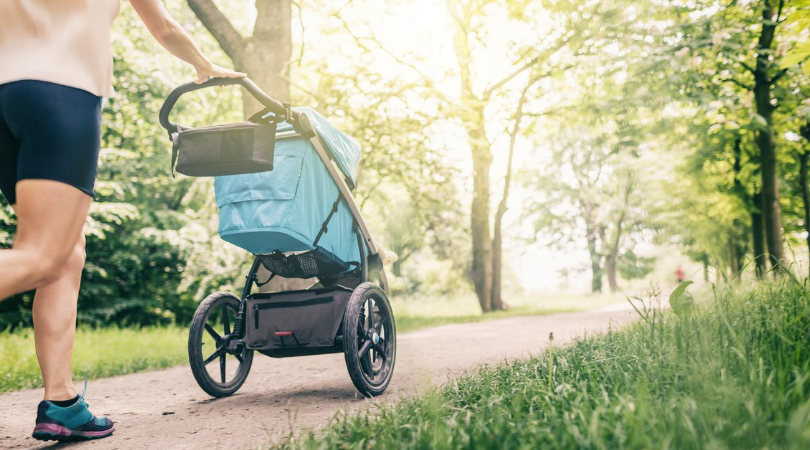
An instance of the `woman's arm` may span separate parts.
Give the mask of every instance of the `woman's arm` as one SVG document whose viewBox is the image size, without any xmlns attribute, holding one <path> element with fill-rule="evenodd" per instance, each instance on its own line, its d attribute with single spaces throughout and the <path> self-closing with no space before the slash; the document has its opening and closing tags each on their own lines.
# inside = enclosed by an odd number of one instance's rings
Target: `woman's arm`
<svg viewBox="0 0 810 450">
<path fill-rule="evenodd" d="M 161 0 L 130 0 L 131 4 L 146 26 L 149 31 L 164 48 L 180 59 L 192 65 L 197 73 L 196 83 L 201 83 L 212 77 L 222 77 L 235 78 L 246 77 L 245 73 L 237 72 L 214 65 L 203 55 L 185 31 L 169 14 Z"/>
</svg>

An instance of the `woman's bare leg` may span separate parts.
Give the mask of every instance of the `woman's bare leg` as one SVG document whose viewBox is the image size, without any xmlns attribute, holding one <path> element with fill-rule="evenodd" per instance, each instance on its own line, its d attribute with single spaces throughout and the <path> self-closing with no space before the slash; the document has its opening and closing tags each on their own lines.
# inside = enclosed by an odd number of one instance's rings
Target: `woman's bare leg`
<svg viewBox="0 0 810 450">
<path fill-rule="evenodd" d="M 17 201 L 16 208 L 18 223 L 13 248 L 0 251 L 0 300 L 15 294 L 53 283 L 61 276 L 61 270 L 67 260 L 74 251 L 88 214 L 91 198 L 72 186 L 55 181 L 26 179 L 16 183 Z"/>
<path fill-rule="evenodd" d="M 69 400 L 77 395 L 72 381 L 71 360 L 76 326 L 77 302 L 82 272 L 85 260 L 85 239 L 82 233 L 69 258 L 64 261 L 64 267 L 59 278 L 49 284 L 37 288 L 33 305 L 33 315 L 36 351 L 45 387 L 44 400 Z"/>
<path fill-rule="evenodd" d="M 0 250 L 0 273 L 10 274 L 0 279 L 0 291 L 5 296 L 36 288 L 33 310 L 36 349 L 45 387 L 45 400 L 65 400 L 75 397 L 76 393 L 72 382 L 71 361 L 75 329 L 77 300 L 81 274 L 84 264 L 84 239 L 82 231 L 91 200 L 89 196 L 68 185 L 46 180 L 23 180 L 17 184 L 18 203 L 14 207 L 18 217 L 18 227 L 13 248 L 9 250 Z"/>
</svg>

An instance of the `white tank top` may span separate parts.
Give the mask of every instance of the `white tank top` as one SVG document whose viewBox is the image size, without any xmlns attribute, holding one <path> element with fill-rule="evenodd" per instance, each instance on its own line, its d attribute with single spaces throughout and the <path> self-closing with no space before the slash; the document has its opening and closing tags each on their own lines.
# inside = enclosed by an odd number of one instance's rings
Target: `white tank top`
<svg viewBox="0 0 810 450">
<path fill-rule="evenodd" d="M 0 84 L 20 80 L 40 80 L 82 89 L 98 96 L 112 96 L 113 66 L 110 32 L 112 23 L 120 8 L 119 0 L 0 0 Z"/>
</svg>

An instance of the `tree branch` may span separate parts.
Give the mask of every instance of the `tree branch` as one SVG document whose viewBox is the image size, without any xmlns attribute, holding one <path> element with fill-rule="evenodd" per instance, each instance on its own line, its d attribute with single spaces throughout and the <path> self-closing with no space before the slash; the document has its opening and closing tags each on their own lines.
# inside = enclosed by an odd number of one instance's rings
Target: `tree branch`
<svg viewBox="0 0 810 450">
<path fill-rule="evenodd" d="M 779 73 L 772 78 L 770 82 L 772 85 L 774 84 L 785 75 L 794 67 L 801 66 L 810 61 L 810 55 L 809 55 L 803 59 L 793 66 L 782 69 Z"/>
<path fill-rule="evenodd" d="M 447 98 L 441 90 L 436 88 L 434 83 L 429 76 L 420 70 L 416 65 L 404 60 L 383 45 L 375 36 L 367 37 L 358 36 L 351 28 L 342 16 L 339 10 L 331 15 L 336 18 L 342 25 L 344 29 L 362 49 L 368 52 L 375 50 L 380 50 L 386 54 L 399 64 L 415 72 L 423 81 L 426 87 L 434 92 L 440 100 L 447 104 L 453 104 Z M 366 44 L 367 42 L 373 43 L 373 47 Z"/>
<path fill-rule="evenodd" d="M 542 60 L 547 59 L 565 46 L 569 42 L 568 38 L 560 37 L 554 46 L 545 50 L 540 54 L 536 56 L 520 67 L 485 90 L 482 97 L 485 101 L 489 99 L 492 94 L 519 75 L 541 61 Z M 561 70 L 567 70 L 574 65 L 570 64 Z M 541 77 L 541 78 L 550 74 L 551 70 Z"/>
<path fill-rule="evenodd" d="M 752 74 L 756 72 L 756 70 L 746 63 L 741 60 L 738 60 L 739 64 L 740 64 L 747 70 L 752 73 Z"/>
<path fill-rule="evenodd" d="M 753 86 L 748 85 L 734 78 L 724 78 L 719 81 L 734 83 L 732 84 L 734 84 L 743 88 L 749 91 L 753 90 Z"/>
<path fill-rule="evenodd" d="M 241 59 L 246 41 L 225 16 L 217 7 L 212 0 L 186 0 L 191 9 L 217 41 L 222 49 L 233 60 L 236 65 L 241 65 Z"/>
<path fill-rule="evenodd" d="M 533 66 L 540 60 L 540 56 L 536 56 L 526 63 L 502 79 L 486 89 L 482 97 L 484 101 L 488 100 L 494 92 L 500 88 L 525 71 L 529 69 Z"/>
</svg>

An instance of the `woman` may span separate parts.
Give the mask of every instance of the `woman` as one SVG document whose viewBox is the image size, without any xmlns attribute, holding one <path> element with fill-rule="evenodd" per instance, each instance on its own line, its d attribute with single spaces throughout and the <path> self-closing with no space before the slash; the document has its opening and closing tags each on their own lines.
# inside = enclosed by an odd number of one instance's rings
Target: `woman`
<svg viewBox="0 0 810 450">
<path fill-rule="evenodd" d="M 35 289 L 33 316 L 37 354 L 45 387 L 44 400 L 39 404 L 33 437 L 44 440 L 92 439 L 110 436 L 115 428 L 108 418 L 96 418 L 90 413 L 82 395 L 77 395 L 71 376 L 71 358 L 75 329 L 78 290 L 85 259 L 83 228 L 92 199 L 100 141 L 100 99 L 112 95 L 112 56 L 109 29 L 119 9 L 119 0 L 1 0 L 0 5 L 0 189 L 14 209 L 19 220 L 12 249 L 0 250 L 0 301 L 14 294 Z M 195 67 L 198 84 L 212 77 L 242 77 L 246 75 L 216 66 L 204 57 L 185 31 L 169 15 L 160 0 L 129 0 L 152 35 L 171 53 Z"/>
</svg>

